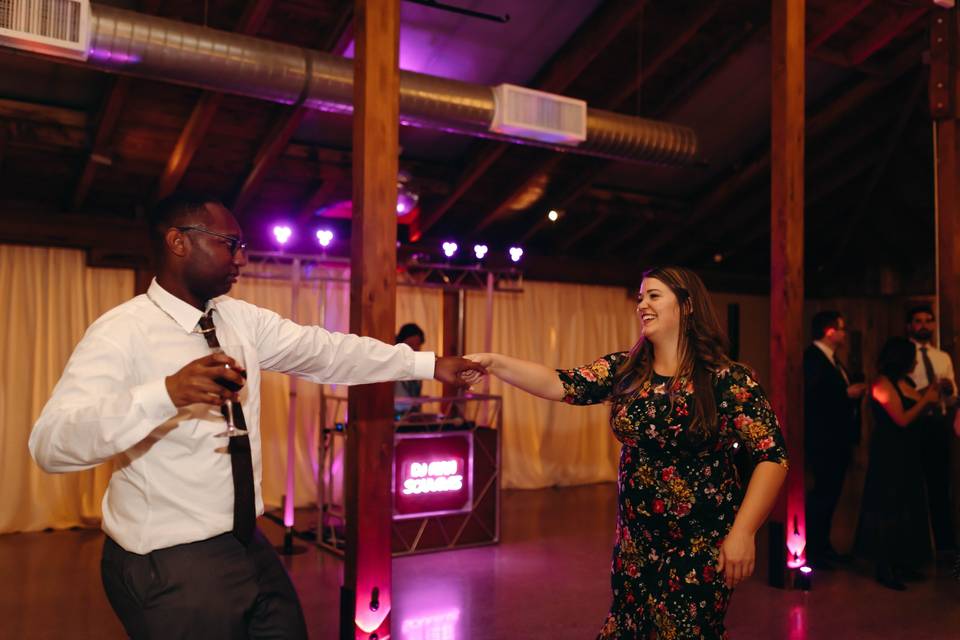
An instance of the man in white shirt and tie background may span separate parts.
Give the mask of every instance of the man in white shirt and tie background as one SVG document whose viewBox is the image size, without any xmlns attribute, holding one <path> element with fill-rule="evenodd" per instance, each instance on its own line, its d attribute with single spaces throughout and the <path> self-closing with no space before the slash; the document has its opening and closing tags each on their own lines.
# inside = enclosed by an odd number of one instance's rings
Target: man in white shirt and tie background
<svg viewBox="0 0 960 640">
<path fill-rule="evenodd" d="M 920 453 L 926 481 L 929 506 L 937 552 L 952 552 L 956 550 L 952 511 L 950 507 L 950 452 L 953 438 L 952 427 L 953 409 L 956 402 L 956 383 L 953 364 L 949 354 L 933 345 L 937 329 L 935 316 L 931 305 L 917 305 L 907 312 L 907 334 L 917 347 L 916 364 L 911 376 L 916 388 L 922 389 L 932 384 L 941 384 L 941 397 L 945 399 L 937 410 L 921 419 L 917 426 L 920 431 Z"/>
<path fill-rule="evenodd" d="M 264 508 L 261 494 L 260 369 L 281 371 L 319 383 L 357 384 L 432 377 L 449 384 L 460 384 L 460 373 L 483 368 L 462 358 L 441 358 L 400 345 L 298 325 L 270 311 L 226 296 L 246 262 L 242 232 L 234 216 L 214 198 L 175 196 L 159 204 L 150 216 L 151 235 L 157 256 L 157 275 L 147 292 L 109 311 L 92 324 L 76 348 L 30 436 L 30 451 L 41 467 L 50 472 L 82 471 L 113 459 L 115 467 L 103 501 L 103 529 L 107 535 L 101 567 L 106 596 L 132 638 L 307 638 L 300 602 L 276 552 L 254 525 Z M 220 408 L 229 400 L 236 408 L 232 418 L 247 434 L 231 438 L 215 437 L 225 430 Z M 235 348 L 243 354 L 245 370 L 226 354 Z"/>
</svg>

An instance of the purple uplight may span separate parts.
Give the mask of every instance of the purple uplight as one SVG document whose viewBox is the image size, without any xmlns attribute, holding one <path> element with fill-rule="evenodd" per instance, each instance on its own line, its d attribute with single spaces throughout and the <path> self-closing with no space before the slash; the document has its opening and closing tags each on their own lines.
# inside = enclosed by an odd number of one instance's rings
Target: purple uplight
<svg viewBox="0 0 960 640">
<path fill-rule="evenodd" d="M 488 252 L 488 246 L 481 244 L 476 244 L 473 249 L 477 259 L 482 260 Z"/>
<path fill-rule="evenodd" d="M 814 571 L 811 567 L 804 565 L 799 568 L 800 572 L 804 574 L 810 574 Z"/>
<path fill-rule="evenodd" d="M 442 243 L 442 248 L 444 253 L 447 258 L 452 258 L 458 250 L 458 246 L 455 242 L 450 241 Z"/>
<path fill-rule="evenodd" d="M 519 262 L 524 252 L 522 248 L 518 247 L 511 247 L 509 250 L 510 259 L 514 262 Z"/>
<path fill-rule="evenodd" d="M 334 234 L 332 230 L 326 229 L 321 229 L 316 231 L 316 237 L 321 247 L 326 248 L 330 245 L 334 238 Z"/>
<path fill-rule="evenodd" d="M 136 64 L 141 62 L 140 56 L 107 49 L 103 49 L 91 48 L 88 53 L 89 57 L 97 61 L 106 62 L 113 62 L 125 64 Z"/>
<path fill-rule="evenodd" d="M 289 241 L 292 236 L 292 230 L 290 226 L 284 225 L 275 225 L 272 230 L 275 239 L 277 243 L 283 246 Z"/>
</svg>

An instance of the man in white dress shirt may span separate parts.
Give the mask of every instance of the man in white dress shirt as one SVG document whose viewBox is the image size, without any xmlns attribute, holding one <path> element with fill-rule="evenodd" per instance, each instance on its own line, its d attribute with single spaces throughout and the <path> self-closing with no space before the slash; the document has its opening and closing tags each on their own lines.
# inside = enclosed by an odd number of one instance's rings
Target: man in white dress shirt
<svg viewBox="0 0 960 640">
<path fill-rule="evenodd" d="M 92 324 L 76 348 L 32 432 L 28 447 L 39 465 L 48 472 L 82 471 L 113 459 L 115 468 L 103 500 L 103 529 L 107 535 L 101 567 L 106 596 L 132 638 L 307 638 L 304 617 L 296 593 L 272 546 L 255 527 L 255 517 L 264 512 L 261 493 L 260 370 L 288 372 L 316 383 L 358 384 L 434 377 L 446 383 L 459 384 L 461 372 L 478 369 L 476 364 L 460 358 L 437 358 L 430 352 L 416 353 L 406 345 L 389 345 L 373 339 L 301 326 L 268 310 L 226 296 L 246 262 L 242 232 L 232 213 L 212 198 L 176 196 L 158 205 L 151 217 L 151 233 L 157 253 L 157 276 L 145 293 L 109 311 Z M 229 439 L 215 436 L 225 429 L 220 407 L 228 400 L 243 406 L 235 415 L 249 435 Z M 244 381 L 235 362 L 216 347 L 241 348 L 246 366 Z M 243 388 L 233 392 L 216 382 L 219 377 Z"/>
<path fill-rule="evenodd" d="M 949 460 L 952 440 L 951 413 L 956 400 L 956 383 L 953 364 L 949 355 L 932 344 L 936 333 L 936 321 L 931 305 L 918 305 L 907 312 L 907 334 L 916 346 L 916 366 L 910 376 L 918 390 L 933 384 L 942 384 L 941 393 L 944 401 L 938 409 L 920 419 L 917 424 L 921 445 L 920 455 L 925 475 L 931 520 L 937 550 L 941 552 L 953 552 L 956 548 L 949 496 L 950 481 Z"/>
</svg>

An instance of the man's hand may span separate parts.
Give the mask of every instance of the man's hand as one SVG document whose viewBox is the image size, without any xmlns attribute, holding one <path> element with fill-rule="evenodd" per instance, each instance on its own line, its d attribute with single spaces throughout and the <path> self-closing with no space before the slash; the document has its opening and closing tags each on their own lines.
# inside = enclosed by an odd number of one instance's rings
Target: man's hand
<svg viewBox="0 0 960 640">
<path fill-rule="evenodd" d="M 172 402 L 177 408 L 196 403 L 203 403 L 218 406 L 229 400 L 238 401 L 238 393 L 230 390 L 214 381 L 218 378 L 230 381 L 239 387 L 244 385 L 245 379 L 241 376 L 233 359 L 222 353 L 215 353 L 190 362 L 177 372 L 165 379 L 166 387 Z"/>
<path fill-rule="evenodd" d="M 436 361 L 434 375 L 435 379 L 445 384 L 449 384 L 461 387 L 471 384 L 466 378 L 473 377 L 477 374 L 486 375 L 486 369 L 480 364 L 464 358 L 458 357 L 439 357 Z"/>
</svg>

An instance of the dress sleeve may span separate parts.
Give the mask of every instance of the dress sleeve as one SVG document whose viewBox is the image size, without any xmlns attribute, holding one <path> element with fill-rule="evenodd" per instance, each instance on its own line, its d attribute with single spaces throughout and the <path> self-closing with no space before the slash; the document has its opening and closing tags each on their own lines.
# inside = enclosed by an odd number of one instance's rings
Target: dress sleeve
<svg viewBox="0 0 960 640">
<path fill-rule="evenodd" d="M 767 460 L 788 467 L 788 458 L 784 440 L 778 420 L 769 403 L 760 385 L 755 381 L 747 368 L 741 365 L 735 365 L 720 372 L 718 378 L 718 409 L 722 417 L 735 432 L 739 440 L 747 449 L 755 465 Z"/>
<path fill-rule="evenodd" d="M 618 352 L 604 356 L 589 364 L 580 367 L 569 369 L 558 369 L 557 372 L 564 389 L 563 401 L 570 404 L 585 405 L 601 403 L 610 399 L 614 390 L 614 383 L 617 367 L 625 361 L 628 354 L 624 352 Z"/>
</svg>

